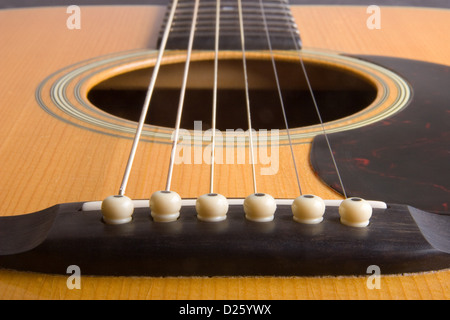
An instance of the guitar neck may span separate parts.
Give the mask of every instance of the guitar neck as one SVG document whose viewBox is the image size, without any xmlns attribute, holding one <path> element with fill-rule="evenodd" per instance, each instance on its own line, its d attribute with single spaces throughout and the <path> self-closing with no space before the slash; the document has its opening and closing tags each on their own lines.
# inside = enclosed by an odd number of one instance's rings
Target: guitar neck
<svg viewBox="0 0 450 320">
<path fill-rule="evenodd" d="M 271 48 L 281 50 L 293 50 L 301 47 L 301 41 L 297 26 L 292 16 L 287 0 L 275 0 L 263 1 L 263 8 L 259 0 L 222 0 L 220 5 L 219 42 L 220 50 L 242 50 L 241 31 L 244 36 L 246 50 L 265 50 L 269 48 L 266 32 L 266 27 L 269 33 Z M 213 0 L 200 0 L 193 47 L 199 50 L 210 50 L 214 49 L 216 31 L 217 1 Z M 174 50 L 187 48 L 189 36 L 194 10 L 195 0 L 183 0 L 178 2 L 168 41 L 166 48 Z M 169 12 L 174 2 L 173 0 L 169 6 L 161 29 L 159 43 L 167 24 Z M 241 30 L 239 12 L 241 6 L 243 29 Z"/>
</svg>

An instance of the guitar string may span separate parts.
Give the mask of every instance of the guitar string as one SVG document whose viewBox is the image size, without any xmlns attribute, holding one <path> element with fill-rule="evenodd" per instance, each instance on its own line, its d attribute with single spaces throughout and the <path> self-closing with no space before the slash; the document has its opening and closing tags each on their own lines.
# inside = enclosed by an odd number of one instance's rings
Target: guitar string
<svg viewBox="0 0 450 320">
<path fill-rule="evenodd" d="M 252 166 L 253 189 L 255 194 L 257 193 L 256 175 L 255 168 L 254 154 L 253 145 L 253 133 L 251 119 L 250 105 L 249 92 L 249 88 L 247 68 L 246 58 L 245 43 L 244 34 L 243 17 L 243 13 L 241 0 L 237 0 L 238 2 L 238 8 L 240 31 L 240 38 L 241 42 L 243 67 L 244 74 L 245 94 L 246 102 L 247 118 L 249 135 L 250 153 L 250 159 Z"/>
<path fill-rule="evenodd" d="M 172 22 L 174 18 L 178 0 L 173 0 L 172 7 L 170 11 L 168 19 L 161 42 L 151 79 L 149 84 L 138 124 L 130 153 L 124 173 L 121 185 L 119 191 L 119 195 L 124 195 L 128 182 L 138 145 L 151 100 L 153 93 L 156 81 L 160 68 L 163 56 L 170 32 Z"/>
<path fill-rule="evenodd" d="M 288 139 L 290 150 L 295 172 L 298 187 L 300 195 L 302 195 L 302 190 L 297 166 L 291 138 L 290 131 L 288 123 L 286 114 L 284 101 L 281 89 L 278 73 L 275 60 L 271 41 L 268 27 L 264 5 L 262 0 L 259 0 L 263 21 L 268 46 L 270 53 L 273 71 L 274 72 L 277 89 L 280 102 Z"/>
<path fill-rule="evenodd" d="M 147 92 L 140 118 L 121 185 L 119 191 L 119 195 L 124 195 L 140 138 L 159 70 L 172 23 L 175 13 L 178 0 L 173 0 L 172 8 L 169 15 L 150 83 Z M 179 137 L 179 132 L 188 75 L 190 58 L 192 51 L 192 46 L 198 12 L 199 0 L 196 0 L 195 3 L 190 36 L 182 89 L 177 115 L 175 134 L 175 138 L 173 142 L 168 175 L 166 185 L 166 190 L 170 190 L 176 147 Z M 243 57 L 243 63 L 247 113 L 249 129 L 250 154 L 251 158 L 254 192 L 257 193 L 252 131 L 249 94 L 249 90 L 245 50 L 245 44 L 243 24 L 243 16 L 241 0 L 238 0 L 238 4 L 241 44 Z M 291 30 L 291 34 L 296 50 L 299 54 L 299 58 L 305 77 L 327 144 L 344 195 L 346 198 L 346 192 L 342 180 L 328 137 L 308 75 L 297 43 L 293 32 Z M 218 50 L 217 46 L 218 38 L 216 33 L 216 47 L 214 92 L 213 113 L 213 128 L 215 128 L 215 121 L 217 77 L 217 54 Z M 210 187 L 211 193 L 213 189 L 215 129 L 213 129 L 213 134 L 211 166 L 211 178 Z M 264 18 L 265 23 L 266 35 L 268 37 L 274 70 L 276 70 L 268 32 L 267 23 Z M 293 159 L 299 189 L 301 194 L 301 188 L 298 175 L 298 170 Z M 287 129 L 292 156 L 294 156 L 288 126 Z M 287 121 L 285 113 L 284 103 L 282 102 L 282 106 L 284 119 L 287 127 Z M 277 86 L 279 89 L 279 80 L 276 76 Z M 218 17 L 216 17 L 216 28 L 218 25 Z M 219 12 L 219 2 L 217 5 L 217 12 Z"/>
<path fill-rule="evenodd" d="M 219 46 L 220 10 L 221 4 L 220 0 L 216 0 L 216 4 L 215 39 L 215 45 L 214 50 L 215 54 L 214 59 L 214 71 L 213 94 L 212 117 L 212 135 L 211 156 L 210 179 L 210 193 L 214 193 L 214 171 L 215 167 L 214 163 L 215 159 L 215 152 L 216 118 L 217 103 L 218 71 L 218 62 Z"/>
<path fill-rule="evenodd" d="M 322 118 L 314 92 L 309 78 L 307 72 L 303 59 L 300 47 L 296 40 L 295 34 L 291 31 L 291 35 L 295 48 L 295 50 L 298 54 L 299 59 L 300 63 L 308 88 L 310 94 L 313 102 L 316 113 L 318 117 L 323 134 L 333 163 L 334 168 L 336 172 L 344 197 L 347 198 L 346 190 L 345 190 L 342 178 L 332 149 L 324 123 Z"/>
<path fill-rule="evenodd" d="M 166 184 L 166 191 L 170 191 L 172 177 L 173 173 L 174 163 L 177 146 L 179 138 L 179 134 L 182 114 L 187 83 L 189 71 L 191 57 L 196 26 L 198 12 L 199 6 L 199 0 L 195 0 L 193 15 L 189 38 L 188 47 L 184 71 L 180 96 L 178 108 L 177 112 L 176 123 L 173 142 L 172 147 L 169 167 Z"/>
</svg>

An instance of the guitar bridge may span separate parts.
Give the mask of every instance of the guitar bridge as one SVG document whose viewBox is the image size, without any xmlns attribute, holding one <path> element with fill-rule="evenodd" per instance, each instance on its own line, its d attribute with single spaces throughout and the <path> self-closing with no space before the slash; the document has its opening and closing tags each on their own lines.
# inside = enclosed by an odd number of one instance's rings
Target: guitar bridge
<svg viewBox="0 0 450 320">
<path fill-rule="evenodd" d="M 102 221 L 102 214 L 95 202 L 60 204 L 40 212 L 19 216 L 0 217 L 0 266 L 4 268 L 45 273 L 65 274 L 68 266 L 77 265 L 85 275 L 125 276 L 315 276 L 338 275 L 363 275 L 371 264 L 379 266 L 383 274 L 405 273 L 444 269 L 450 266 L 449 229 L 449 216 L 426 213 L 408 206 L 393 204 L 374 208 L 370 224 L 364 228 L 349 227 L 340 223 L 338 209 L 329 202 L 322 222 L 313 226 L 293 221 L 290 200 L 278 200 L 274 221 L 261 223 L 250 221 L 245 218 L 240 199 L 231 199 L 226 221 L 206 222 L 197 219 L 193 199 L 184 202 L 178 221 L 162 223 L 154 222 L 144 201 L 137 201 L 132 221 L 122 225 L 108 225 Z"/>
</svg>

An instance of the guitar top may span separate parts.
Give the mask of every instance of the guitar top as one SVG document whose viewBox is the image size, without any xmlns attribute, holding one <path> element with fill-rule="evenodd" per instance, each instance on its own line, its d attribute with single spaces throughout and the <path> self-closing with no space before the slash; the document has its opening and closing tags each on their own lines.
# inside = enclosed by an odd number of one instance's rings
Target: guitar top
<svg viewBox="0 0 450 320">
<path fill-rule="evenodd" d="M 61 211 L 72 213 L 80 209 L 83 202 L 100 201 L 115 193 L 121 185 L 140 111 L 133 111 L 132 104 L 141 105 L 157 58 L 156 48 L 163 40 L 162 27 L 168 18 L 168 9 L 161 6 L 80 6 L 79 25 L 74 27 L 73 12 L 64 7 L 0 10 L 0 68 L 2 76 L 0 96 L 0 163 L 1 191 L 0 216 L 20 216 L 28 213 L 53 215 L 47 209 L 62 203 Z M 294 97 L 298 86 L 306 93 L 306 86 L 294 82 L 290 63 L 298 57 L 292 52 L 301 45 L 307 66 L 311 67 L 311 84 L 319 84 L 317 102 L 328 100 L 320 95 L 337 75 L 355 74 L 346 81 L 336 81 L 338 87 L 354 91 L 354 110 L 350 99 L 335 94 L 332 98 L 353 109 L 347 114 L 330 115 L 325 121 L 343 179 L 348 178 L 348 194 L 401 205 L 389 207 L 394 215 L 410 204 L 411 217 L 401 223 L 420 223 L 424 212 L 444 218 L 448 216 L 448 133 L 449 115 L 447 86 L 450 61 L 450 10 L 381 6 L 381 29 L 369 28 L 370 13 L 362 6 L 290 6 L 294 21 L 283 18 L 279 24 L 301 37 L 294 45 L 281 36 L 273 38 L 282 83 Z M 303 275 L 295 272 L 303 266 L 295 265 L 280 277 L 249 270 L 242 275 L 219 271 L 215 274 L 171 273 L 136 274 L 143 277 L 119 276 L 114 272 L 82 274 L 81 289 L 68 289 L 66 270 L 57 271 L 59 259 L 49 258 L 48 271 L 37 268 L 28 272 L 14 270 L 17 264 L 4 259 L 6 269 L 0 269 L 0 299 L 388 299 L 448 299 L 450 274 L 448 270 L 448 239 L 427 239 L 416 243 L 440 247 L 431 255 L 438 266 L 435 270 L 414 269 L 381 275 L 381 288 L 373 288 L 367 283 L 371 273 L 338 270 L 335 275 L 320 271 L 317 275 L 311 262 Z M 329 152 L 319 123 L 292 123 L 292 138 L 297 168 L 292 165 L 292 153 L 281 116 L 271 116 L 270 107 L 253 110 L 256 129 L 279 129 L 281 140 L 277 168 L 272 162 L 258 163 L 253 168 L 248 162 L 238 163 L 238 155 L 233 153 L 234 165 L 217 164 L 214 174 L 214 191 L 232 199 L 265 192 L 277 199 L 295 199 L 299 192 L 294 171 L 300 172 L 302 191 L 340 202 L 344 197 Z M 174 93 L 180 85 L 189 37 L 181 28 L 177 39 L 167 43 L 169 51 L 161 68 L 169 76 L 160 78 L 166 86 L 155 99 L 161 106 L 159 112 L 151 109 L 129 177 L 126 194 L 133 199 L 148 199 L 156 191 L 165 189 L 170 168 L 171 142 L 178 98 Z M 186 83 L 195 89 L 186 94 L 187 108 L 180 127 L 195 138 L 195 120 L 202 120 L 204 130 L 211 128 L 210 112 L 205 116 L 195 111 L 197 105 L 211 103 L 212 97 L 202 91 L 213 82 L 205 70 L 213 71 L 213 57 L 208 28 L 199 27 L 201 41 L 193 42 L 192 78 Z M 225 88 L 222 102 L 230 105 L 229 109 L 218 111 L 217 125 L 220 130 L 245 128 L 247 121 L 236 123 L 232 120 L 245 119 L 246 114 L 232 107 L 233 102 L 246 96 L 233 95 L 236 87 L 243 87 L 233 72 L 242 62 L 239 44 L 224 36 L 220 58 L 230 71 L 219 81 Z M 210 164 L 192 157 L 174 165 L 170 185 L 184 199 L 194 199 L 210 191 Z M 261 66 L 271 64 L 267 48 L 260 48 L 248 38 L 248 61 L 250 96 L 260 95 L 261 105 L 269 104 L 266 75 Z M 394 139 L 386 144 L 389 150 L 373 150 L 367 142 L 381 144 L 392 135 L 410 137 L 416 140 L 410 160 L 386 161 L 399 155 Z M 418 169 L 412 164 L 417 156 L 423 163 L 440 164 L 439 170 L 428 168 L 414 180 L 414 190 L 424 190 L 423 200 L 418 195 L 398 190 L 408 186 L 410 173 Z M 430 142 L 422 141 L 422 136 L 404 133 L 409 121 L 433 131 Z M 405 80 L 407 76 L 418 80 L 428 65 L 432 66 L 434 78 L 422 81 L 430 86 L 414 92 L 414 81 Z M 327 80 L 320 81 L 322 69 L 329 65 L 339 65 Z M 348 161 L 354 142 L 367 147 Z M 374 169 L 370 167 L 381 153 L 387 160 Z M 325 219 L 319 232 L 329 229 L 338 213 L 335 218 Z M 255 228 L 242 238 L 260 237 L 262 231 Z M 231 144 L 237 150 L 250 144 L 245 139 Z M 361 233 L 350 235 L 365 245 L 373 234 L 363 240 Z M 235 25 L 225 20 L 223 28 L 233 34 Z M 408 234 L 433 233 L 422 229 L 407 229 Z M 172 234 L 187 234 L 189 239 L 196 238 L 187 231 L 174 229 Z M 114 93 L 116 86 L 127 86 L 128 93 Z M 389 190 L 379 190 L 387 181 L 396 181 Z M 273 28 L 277 29 L 278 13 L 271 13 Z M 176 21 L 181 25 L 190 21 L 181 14 Z M 366 99 L 370 102 L 367 109 L 356 109 Z M 393 248 L 383 259 L 396 259 Z M 399 176 L 392 166 L 406 166 Z M 211 150 L 203 140 L 199 150 Z M 243 223 L 230 220 L 230 225 L 241 227 Z M 288 108 L 288 119 L 298 117 Z M 431 114 L 437 122 L 422 120 Z M 78 253 L 77 242 L 68 246 Z M 275 245 L 277 238 L 265 230 Z M 352 131 L 361 129 L 362 133 L 352 137 Z M 398 66 L 402 76 L 392 75 Z M 375 175 L 378 182 L 365 181 Z M 411 121 L 412 116 L 420 118 L 422 122 Z M 387 130 L 388 136 L 377 136 Z M 354 84 L 359 78 L 364 85 Z M 306 255 L 315 255 L 305 248 Z"/>
</svg>

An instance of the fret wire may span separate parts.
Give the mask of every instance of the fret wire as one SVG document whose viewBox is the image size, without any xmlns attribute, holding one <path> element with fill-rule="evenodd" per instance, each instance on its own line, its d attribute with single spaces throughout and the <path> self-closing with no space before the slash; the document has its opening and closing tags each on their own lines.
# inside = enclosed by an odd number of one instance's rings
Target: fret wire
<svg viewBox="0 0 450 320">
<path fill-rule="evenodd" d="M 178 141 L 182 114 L 187 83 L 188 76 L 191 57 L 192 52 L 195 29 L 199 5 L 199 0 L 195 0 L 195 4 L 194 9 L 192 20 L 192 24 L 190 32 L 188 48 L 185 66 L 182 85 L 179 102 L 176 121 L 175 133 L 175 137 L 172 145 L 172 149 L 170 159 L 169 169 L 167 177 L 166 186 L 166 191 L 170 190 L 171 183 L 173 171 L 176 149 Z"/>
<path fill-rule="evenodd" d="M 270 2 L 266 2 L 264 3 L 264 7 L 273 7 L 277 9 L 282 9 L 288 11 L 288 9 L 284 7 L 280 7 L 281 4 L 285 5 L 286 7 L 287 3 L 286 1 L 274 1 Z M 193 6 L 192 0 L 187 2 L 180 2 L 177 7 L 181 9 L 186 8 L 192 8 Z M 244 9 L 250 7 L 259 7 L 259 3 L 255 1 L 254 2 L 244 1 L 243 2 L 244 4 L 242 8 Z M 216 5 L 216 1 L 203 1 L 202 4 L 202 8 L 209 7 L 210 7 L 214 8 Z M 221 5 L 222 9 L 224 7 L 234 7 L 235 2 L 233 1 L 222 1 Z M 170 9 L 171 5 L 169 5 Z"/>
<path fill-rule="evenodd" d="M 271 26 L 273 24 L 293 24 L 295 20 L 289 19 L 288 19 L 279 15 L 275 16 L 267 16 L 265 17 L 268 22 L 267 24 Z M 208 24 L 207 23 L 211 24 L 211 21 L 215 21 L 215 15 L 209 14 L 208 15 L 198 16 L 198 25 Z M 261 24 L 262 17 L 259 15 L 253 13 L 252 15 L 247 15 L 245 20 L 244 25 L 251 23 L 256 23 Z M 222 21 L 221 24 L 238 24 L 238 21 L 236 21 L 236 15 L 228 16 L 222 14 L 221 17 Z M 176 17 L 172 25 L 179 25 L 181 24 L 190 25 L 191 18 L 186 17 Z"/>
<path fill-rule="evenodd" d="M 293 19 L 288 19 L 280 16 L 280 15 L 266 16 L 266 20 L 268 21 L 268 25 L 272 27 L 272 25 L 287 25 L 294 26 L 295 22 Z M 221 25 L 233 24 L 239 24 L 236 20 L 236 15 L 229 15 L 221 14 Z M 244 22 L 244 26 L 250 24 L 261 24 L 262 17 L 254 14 L 252 15 L 247 15 Z M 184 17 L 176 17 L 174 23 L 173 21 L 173 26 L 182 26 L 190 25 L 191 18 L 182 16 Z M 215 20 L 215 16 L 208 14 L 209 15 L 198 16 L 198 24 L 199 26 L 207 24 L 211 24 L 211 20 Z"/>
<path fill-rule="evenodd" d="M 211 156 L 210 179 L 210 193 L 214 193 L 214 172 L 215 164 L 214 165 L 215 158 L 215 152 L 216 118 L 217 105 L 218 77 L 218 67 L 219 45 L 220 18 L 220 0 L 217 0 L 216 7 L 216 23 L 215 42 L 214 53 L 215 51 L 214 62 L 214 73 L 213 96 L 212 119 L 212 137 Z"/>
<path fill-rule="evenodd" d="M 282 37 L 291 39 L 291 36 L 286 35 L 286 31 L 290 31 L 294 32 L 294 30 L 285 28 L 283 29 L 277 29 L 271 30 L 271 34 L 277 34 L 277 37 Z M 255 28 L 253 29 L 246 29 L 245 37 L 248 38 L 251 36 L 249 35 L 256 36 L 266 36 L 261 33 L 261 28 Z M 227 28 L 226 30 L 221 29 L 221 35 L 226 34 L 240 36 L 240 29 L 231 28 Z M 185 37 L 190 35 L 186 32 L 181 31 L 183 30 L 173 30 L 172 32 L 171 39 L 176 36 L 179 37 L 183 36 Z M 202 35 L 208 35 L 215 36 L 215 30 L 210 28 L 211 29 L 207 29 L 201 30 Z"/>
<path fill-rule="evenodd" d="M 262 34 L 261 33 L 261 28 L 245 28 L 246 32 L 246 36 L 247 38 L 251 35 L 257 36 L 260 35 L 264 35 Z M 236 28 L 226 27 L 227 28 L 222 28 L 222 30 L 221 34 L 228 33 L 238 35 L 240 34 L 240 27 Z M 200 28 L 196 30 L 203 35 L 209 34 L 214 36 L 215 34 L 215 30 L 210 28 Z M 171 32 L 174 34 L 170 36 L 177 36 L 188 35 L 188 33 L 183 31 L 183 29 L 173 29 Z M 273 28 L 272 33 L 285 33 L 291 29 L 288 28 Z M 287 36 L 283 36 L 288 38 L 290 38 Z"/>
<path fill-rule="evenodd" d="M 187 41 L 185 35 L 181 34 L 177 34 L 177 35 L 172 36 L 171 41 L 175 42 L 179 41 L 181 43 L 187 43 Z M 253 39 L 253 40 L 257 38 L 265 39 L 265 36 L 260 34 L 261 33 L 246 33 L 247 38 L 251 40 Z M 215 36 L 212 32 L 205 32 L 197 35 L 196 38 L 203 38 L 208 39 Z M 231 39 L 235 38 L 237 34 L 233 32 L 221 32 L 220 38 L 226 37 Z M 286 37 L 280 34 L 277 38 L 276 34 L 272 34 L 272 39 L 290 41 L 291 39 L 290 37 Z M 295 50 L 292 45 L 289 49 Z M 261 50 L 265 50 L 260 48 L 260 44 L 258 47 Z M 211 49 L 209 48 L 204 48 L 207 49 Z M 179 47 L 176 48 L 179 49 Z"/>
<path fill-rule="evenodd" d="M 244 27 L 247 31 L 248 28 L 253 28 L 255 29 L 260 28 L 265 26 L 263 24 L 256 21 L 254 22 L 252 21 L 245 24 L 244 23 Z M 275 23 L 271 24 L 271 28 L 286 31 L 286 28 L 290 28 L 290 24 L 286 23 L 283 23 L 279 22 L 281 23 Z M 173 32 L 179 29 L 184 32 L 185 27 L 189 25 L 190 25 L 190 23 L 184 22 L 178 22 L 172 27 L 171 31 Z M 214 30 L 216 29 L 211 26 L 210 26 L 208 20 L 203 22 L 197 26 L 196 30 Z M 234 29 L 238 28 L 238 24 L 237 24 L 233 22 L 228 22 L 230 23 L 224 23 L 221 28 L 230 29 Z"/>
<path fill-rule="evenodd" d="M 241 46 L 242 48 L 244 77 L 246 102 L 247 111 L 248 129 L 249 133 L 250 153 L 250 159 L 252 166 L 252 173 L 254 193 L 257 193 L 256 175 L 255 168 L 254 158 L 253 141 L 253 136 L 251 120 L 250 105 L 248 82 L 248 78 L 246 61 L 245 44 L 244 30 L 243 21 L 243 16 L 241 0 L 238 0 L 239 15 L 240 29 Z"/>
<path fill-rule="evenodd" d="M 124 195 L 128 182 L 138 145 L 148 110 L 158 74 L 169 35 L 170 31 L 170 27 L 174 18 L 177 4 L 179 0 L 173 0 L 173 7 L 170 11 L 168 22 L 166 26 L 155 64 L 150 82 L 147 91 L 145 99 L 138 124 L 130 153 L 124 173 L 121 185 L 119 189 L 119 195 Z"/>
<path fill-rule="evenodd" d="M 292 23 L 282 22 L 277 22 L 270 25 L 271 31 L 272 29 L 280 31 L 280 33 L 283 29 L 286 33 L 286 30 L 295 32 L 296 28 L 295 29 Z M 190 26 L 190 22 L 179 21 L 171 27 L 171 31 L 179 31 L 183 32 L 187 34 L 190 32 L 186 30 L 186 26 Z M 260 33 L 264 25 L 257 21 L 249 21 L 243 25 L 245 30 L 250 29 L 258 29 L 259 27 Z M 239 22 L 229 21 L 231 22 L 224 22 L 221 24 L 221 28 L 234 29 L 239 29 Z M 196 29 L 197 30 L 205 29 L 209 30 L 213 30 L 215 34 L 215 29 L 213 26 L 209 25 L 207 21 L 200 23 Z"/>
<path fill-rule="evenodd" d="M 284 11 L 278 12 L 273 12 L 266 15 L 267 20 L 276 19 L 282 19 L 291 22 L 293 21 L 293 18 L 288 17 Z M 229 20 L 237 18 L 238 13 L 234 11 L 225 11 L 221 13 L 222 20 Z M 184 13 L 178 13 L 175 17 L 176 20 L 190 20 L 192 13 L 191 11 L 187 11 Z M 199 19 L 200 21 L 205 18 L 210 18 L 214 19 L 215 15 L 215 11 L 206 11 L 206 10 L 199 15 Z M 262 18 L 259 15 L 255 14 L 254 10 L 249 10 L 248 12 L 244 12 L 245 16 L 246 16 L 245 20 L 252 19 L 258 19 Z M 166 18 L 163 18 L 163 24 L 166 20 Z"/>
<path fill-rule="evenodd" d="M 281 8 L 278 8 L 274 9 L 270 9 L 270 12 L 266 13 L 269 15 L 281 15 L 285 14 L 290 11 L 286 10 L 288 9 Z M 192 12 L 191 8 L 186 8 L 188 9 L 177 9 L 176 17 L 177 16 L 190 16 L 188 15 L 193 13 Z M 238 12 L 237 8 L 231 7 L 223 7 L 221 11 L 225 14 L 229 14 L 230 15 L 235 14 Z M 209 13 L 214 14 L 215 12 L 215 8 L 211 7 L 211 8 L 204 7 L 200 9 L 199 10 L 199 16 L 204 15 L 202 14 Z M 251 8 L 250 7 L 246 8 L 242 8 L 243 14 L 254 13 L 255 8 Z"/>
<path fill-rule="evenodd" d="M 280 101 L 283 117 L 285 124 L 289 144 L 297 182 L 298 187 L 300 195 L 302 195 L 302 190 L 301 186 L 294 152 L 288 123 L 286 114 L 284 101 L 282 93 L 279 79 L 276 65 L 270 38 L 269 31 L 267 23 L 264 12 L 264 8 L 262 0 L 259 0 L 263 18 L 265 31 L 266 35 L 271 58 L 272 65 L 275 77 L 277 89 Z"/>
</svg>

